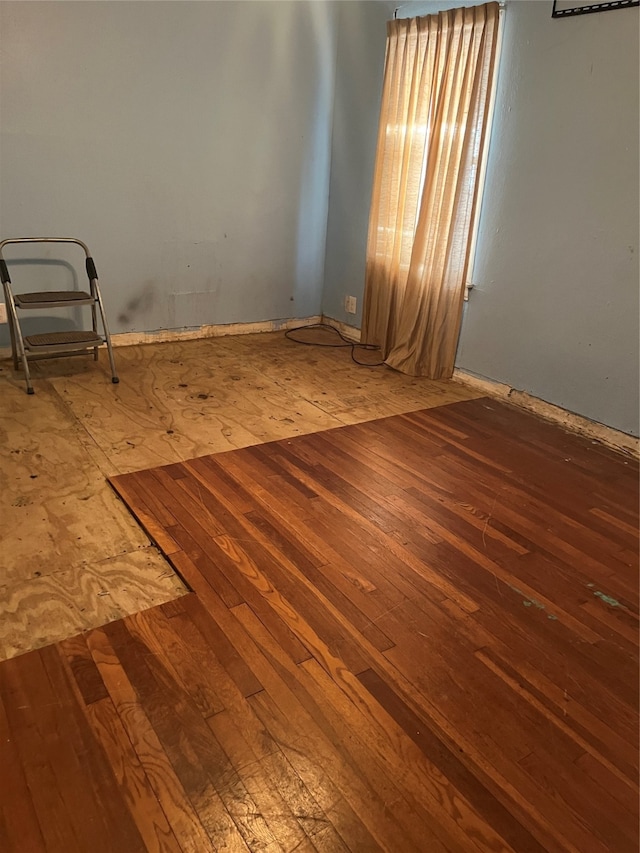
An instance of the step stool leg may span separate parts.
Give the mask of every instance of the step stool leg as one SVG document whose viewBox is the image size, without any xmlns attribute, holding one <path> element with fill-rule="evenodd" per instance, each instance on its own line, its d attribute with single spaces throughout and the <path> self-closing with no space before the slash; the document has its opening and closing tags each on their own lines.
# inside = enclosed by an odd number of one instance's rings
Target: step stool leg
<svg viewBox="0 0 640 853">
<path fill-rule="evenodd" d="M 19 359 L 22 364 L 28 394 L 34 394 L 34 390 L 31 383 L 29 366 L 23 339 L 21 330 L 16 312 L 15 304 L 8 284 L 5 283 L 5 293 L 9 297 L 8 304 L 8 314 L 7 318 L 10 331 L 14 367 L 17 371 L 19 367 Z"/>
<path fill-rule="evenodd" d="M 14 370 L 18 370 L 19 364 L 16 340 L 16 335 L 12 311 L 8 309 L 7 314 L 7 323 L 9 330 L 13 364 Z"/>
<path fill-rule="evenodd" d="M 111 370 L 112 376 L 112 384 L 119 384 L 119 378 L 117 375 L 114 357 L 113 354 L 112 345 L 109 337 L 107 335 L 107 340 L 106 340 L 108 351 Z"/>
<path fill-rule="evenodd" d="M 30 375 L 30 371 L 28 361 L 26 354 L 23 347 L 21 357 L 25 380 L 27 388 L 27 394 L 31 395 L 35 393 L 31 383 Z"/>
<path fill-rule="evenodd" d="M 97 318 L 96 305 L 95 300 L 91 306 L 92 322 L 92 326 L 93 332 L 97 334 Z M 99 357 L 99 348 L 95 347 L 93 350 L 93 355 L 94 361 L 98 361 Z"/>
<path fill-rule="evenodd" d="M 104 336 L 108 351 L 113 384 L 118 384 L 119 380 L 116 369 L 110 335 L 101 296 L 97 278 L 91 280 L 92 289 L 96 296 L 96 300 L 100 313 Z"/>
</svg>

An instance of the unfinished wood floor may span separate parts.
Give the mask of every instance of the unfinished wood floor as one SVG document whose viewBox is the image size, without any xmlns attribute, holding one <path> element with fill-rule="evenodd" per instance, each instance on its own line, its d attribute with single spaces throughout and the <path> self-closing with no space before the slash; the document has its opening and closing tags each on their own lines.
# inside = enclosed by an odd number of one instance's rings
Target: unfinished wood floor
<svg viewBox="0 0 640 853">
<path fill-rule="evenodd" d="M 486 400 L 469 401 L 115 477 L 115 487 L 184 576 L 194 593 L 86 634 L 0 664 L 0 742 L 3 746 L 0 847 L 8 853 L 112 851 L 390 851 L 394 853 L 457 851 L 637 852 L 637 464 L 502 404 Z"/>
<path fill-rule="evenodd" d="M 26 396 L 21 374 L 14 374 L 7 359 L 0 367 L 0 660 L 42 646 L 184 594 L 180 580 L 115 498 L 104 478 L 120 473 L 447 402 L 479 396 L 460 384 L 414 379 L 387 369 L 371 370 L 355 366 L 345 350 L 318 349 L 297 345 L 279 333 L 118 348 L 116 354 L 121 383 L 114 387 L 104 366 L 82 358 L 35 363 L 34 396 Z"/>
</svg>

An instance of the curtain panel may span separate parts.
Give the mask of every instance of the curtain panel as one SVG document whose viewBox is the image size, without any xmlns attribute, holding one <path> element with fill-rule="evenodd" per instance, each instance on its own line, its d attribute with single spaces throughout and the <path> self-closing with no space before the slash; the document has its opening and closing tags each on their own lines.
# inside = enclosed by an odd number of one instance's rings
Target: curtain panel
<svg viewBox="0 0 640 853">
<path fill-rule="evenodd" d="M 388 22 L 384 80 L 367 249 L 362 341 L 380 346 L 387 365 L 403 372 L 438 379 L 452 376 L 461 320 L 464 293 L 478 193 L 478 172 L 482 159 L 494 72 L 499 20 L 498 2 L 479 6 L 445 11 L 436 15 Z"/>
</svg>

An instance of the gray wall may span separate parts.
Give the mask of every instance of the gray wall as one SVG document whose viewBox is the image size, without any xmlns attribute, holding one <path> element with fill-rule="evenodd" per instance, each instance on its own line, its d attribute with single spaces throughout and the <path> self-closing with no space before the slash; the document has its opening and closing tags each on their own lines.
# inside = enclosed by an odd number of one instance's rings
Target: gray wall
<svg viewBox="0 0 640 853">
<path fill-rule="evenodd" d="M 549 3 L 511 2 L 507 7 L 499 87 L 473 280 L 476 286 L 467 304 L 457 357 L 458 367 L 521 389 L 550 402 L 629 433 L 638 434 L 638 126 L 639 9 L 632 8 L 557 20 L 551 19 Z"/>
<path fill-rule="evenodd" d="M 0 233 L 4 237 L 46 234 L 79 236 L 89 244 L 97 263 L 114 332 L 308 316 L 320 313 L 325 250 L 335 57 L 335 4 L 310 2 L 4 2 L 0 4 L 2 47 L 0 102 Z M 61 286 L 70 273 L 65 266 L 13 266 L 13 280 L 29 286 L 45 271 Z"/>
<path fill-rule="evenodd" d="M 323 303 L 323 314 L 359 327 L 361 322 L 368 221 L 377 138 L 386 41 L 386 22 L 393 14 L 393 4 L 354 0 L 341 4 L 337 54 L 328 220 Z M 357 315 L 347 314 L 344 309 L 345 295 L 355 295 L 357 299 Z"/>
</svg>

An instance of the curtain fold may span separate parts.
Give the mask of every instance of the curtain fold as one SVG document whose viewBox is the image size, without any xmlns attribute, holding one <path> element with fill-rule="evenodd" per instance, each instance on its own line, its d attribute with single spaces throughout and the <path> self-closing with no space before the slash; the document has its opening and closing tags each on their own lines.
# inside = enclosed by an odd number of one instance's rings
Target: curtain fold
<svg viewBox="0 0 640 853">
<path fill-rule="evenodd" d="M 387 364 L 405 373 L 438 379 L 452 376 L 477 199 L 477 175 L 482 156 L 494 69 L 499 17 L 498 2 L 480 6 L 450 10 L 426 17 L 388 22 L 384 81 L 367 249 L 362 341 L 379 345 Z"/>
</svg>

